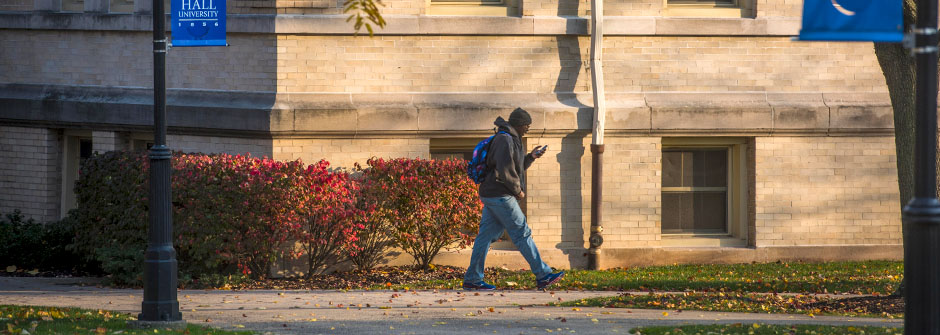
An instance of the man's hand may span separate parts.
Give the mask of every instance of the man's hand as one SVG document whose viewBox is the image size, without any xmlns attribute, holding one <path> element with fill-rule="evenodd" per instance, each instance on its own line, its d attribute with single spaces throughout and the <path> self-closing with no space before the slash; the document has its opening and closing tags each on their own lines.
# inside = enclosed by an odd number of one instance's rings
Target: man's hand
<svg viewBox="0 0 940 335">
<path fill-rule="evenodd" d="M 536 146 L 530 153 L 530 154 L 532 157 L 537 159 L 541 157 L 544 153 L 544 151 L 539 150 L 544 147 L 542 146 Z"/>
<path fill-rule="evenodd" d="M 521 200 L 526 197 L 525 196 L 525 195 L 524 191 L 522 191 L 517 195 L 516 196 L 517 200 Z"/>
</svg>

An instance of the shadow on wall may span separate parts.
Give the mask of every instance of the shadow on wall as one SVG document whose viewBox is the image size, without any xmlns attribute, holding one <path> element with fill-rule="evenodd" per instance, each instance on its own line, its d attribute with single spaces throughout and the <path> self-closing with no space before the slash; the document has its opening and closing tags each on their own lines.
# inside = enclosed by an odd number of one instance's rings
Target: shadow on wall
<svg viewBox="0 0 940 335">
<path fill-rule="evenodd" d="M 577 108 L 576 128 L 562 139 L 562 149 L 556 156 L 560 169 L 559 180 L 561 199 L 561 242 L 554 246 L 568 256 L 568 264 L 572 267 L 586 266 L 586 255 L 583 218 L 584 208 L 582 170 L 582 159 L 585 153 L 584 138 L 590 135 L 592 120 L 593 108 L 580 101 L 574 93 L 582 67 L 581 49 L 578 34 L 583 30 L 578 27 L 575 20 L 568 20 L 566 26 L 566 35 L 555 36 L 560 65 L 559 72 L 554 89 L 555 94 L 559 102 L 566 106 Z M 580 4 L 580 0 L 558 0 L 558 16 L 565 18 L 577 16 Z"/>
<path fill-rule="evenodd" d="M 579 130 L 566 135 L 562 140 L 562 149 L 556 156 L 560 168 L 559 181 L 561 200 L 561 242 L 554 246 L 568 256 L 568 263 L 573 267 L 586 265 L 586 254 L 584 232 L 584 208 L 582 170 L 582 160 L 585 153 L 584 138 L 589 135 L 588 131 Z M 580 108 L 578 114 L 590 113 L 591 109 Z"/>
</svg>

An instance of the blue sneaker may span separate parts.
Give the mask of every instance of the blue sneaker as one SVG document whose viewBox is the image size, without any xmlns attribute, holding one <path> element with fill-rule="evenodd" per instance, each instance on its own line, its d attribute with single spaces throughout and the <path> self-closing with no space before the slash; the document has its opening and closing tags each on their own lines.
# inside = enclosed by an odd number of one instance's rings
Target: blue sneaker
<svg viewBox="0 0 940 335">
<path fill-rule="evenodd" d="M 472 284 L 470 283 L 464 282 L 462 287 L 466 290 L 478 290 L 489 291 L 494 290 L 497 288 L 494 286 L 489 284 L 482 281 L 481 282 Z"/>
<path fill-rule="evenodd" d="M 541 279 L 537 280 L 536 284 L 539 290 L 543 290 L 556 283 L 564 277 L 565 273 L 564 271 L 558 271 L 560 272 L 550 274 Z"/>
</svg>

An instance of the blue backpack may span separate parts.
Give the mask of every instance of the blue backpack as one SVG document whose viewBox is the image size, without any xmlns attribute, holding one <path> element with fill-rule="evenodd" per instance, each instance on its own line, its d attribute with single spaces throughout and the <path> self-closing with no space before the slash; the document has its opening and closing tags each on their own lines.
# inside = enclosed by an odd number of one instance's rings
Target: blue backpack
<svg viewBox="0 0 940 335">
<path fill-rule="evenodd" d="M 474 183 L 479 184 L 483 182 L 487 170 L 486 159 L 490 144 L 495 136 L 501 133 L 509 134 L 504 131 L 501 131 L 483 140 L 476 145 L 473 151 L 472 157 L 467 165 L 467 175 Z"/>
</svg>

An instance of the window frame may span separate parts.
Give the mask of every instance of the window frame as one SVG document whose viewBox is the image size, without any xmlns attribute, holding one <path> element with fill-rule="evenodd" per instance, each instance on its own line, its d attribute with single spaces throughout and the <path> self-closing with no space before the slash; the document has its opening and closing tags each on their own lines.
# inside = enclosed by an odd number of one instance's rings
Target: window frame
<svg viewBox="0 0 940 335">
<path fill-rule="evenodd" d="M 664 232 L 660 225 L 660 233 L 664 236 L 684 236 L 699 237 L 703 236 L 724 237 L 731 237 L 746 240 L 748 235 L 747 214 L 748 185 L 747 174 L 747 143 L 745 138 L 715 137 L 694 138 L 690 137 L 663 137 L 660 151 L 664 152 L 670 149 L 702 149 L 727 148 L 728 152 L 727 175 L 727 191 L 725 219 L 725 232 L 721 233 L 669 232 Z M 661 187 L 661 194 L 668 191 L 682 189 L 682 188 Z M 665 175 L 664 171 L 660 168 L 661 175 Z M 708 188 L 698 188 L 703 190 Z"/>
<path fill-rule="evenodd" d="M 81 141 L 88 141 L 93 147 L 93 137 L 91 131 L 73 130 L 64 130 L 61 134 L 61 162 L 61 174 L 60 214 L 60 218 L 66 217 L 69 210 L 74 209 L 77 205 L 77 200 L 74 191 L 74 186 L 79 177 L 79 171 L 82 159 L 81 154 Z"/>
<path fill-rule="evenodd" d="M 427 11 L 427 15 L 458 15 L 481 16 L 519 16 L 521 11 L 519 6 L 520 0 L 497 0 L 493 1 L 477 0 L 442 0 L 438 1 L 432 0 L 427 0 L 428 7 Z"/>
<path fill-rule="evenodd" d="M 663 16 L 690 17 L 710 17 L 733 18 L 752 18 L 756 16 L 753 10 L 753 0 L 732 0 L 731 4 L 683 3 L 681 2 L 677 3 L 672 0 L 663 0 Z"/>
</svg>

